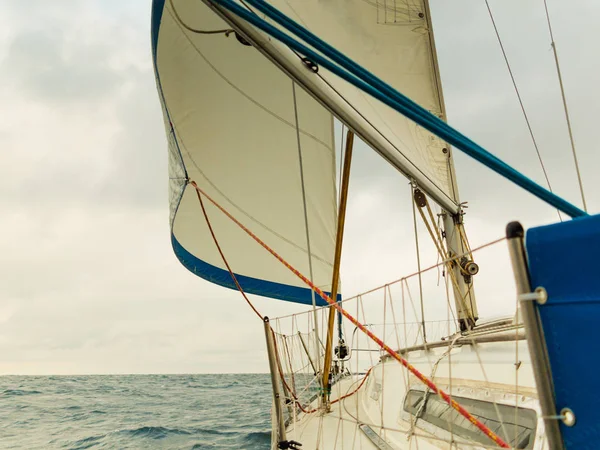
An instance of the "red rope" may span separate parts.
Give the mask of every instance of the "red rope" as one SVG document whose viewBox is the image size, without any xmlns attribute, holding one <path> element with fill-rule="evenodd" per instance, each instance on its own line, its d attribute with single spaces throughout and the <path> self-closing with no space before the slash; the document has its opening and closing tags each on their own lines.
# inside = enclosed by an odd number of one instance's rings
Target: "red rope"
<svg viewBox="0 0 600 450">
<path fill-rule="evenodd" d="M 224 255 L 214 232 L 206 211 L 200 193 L 201 192 L 193 180 L 191 183 L 196 189 L 197 194 L 203 214 L 205 218 L 207 225 L 212 236 L 214 242 L 220 254 L 222 259 L 228 270 L 237 288 L 256 315 L 263 321 L 263 317 L 254 306 L 248 298 L 237 280 L 237 279 L 230 267 L 227 260 Z M 213 203 L 212 199 L 208 199 Z"/>
<path fill-rule="evenodd" d="M 437 394 L 448 404 L 479 429 L 487 436 L 502 448 L 509 448 L 511 447 L 496 434 L 454 400 L 444 391 L 440 389 L 429 379 L 399 354 L 386 344 L 321 290 L 302 274 L 292 266 L 253 233 L 197 186 L 196 182 L 192 181 L 189 183 L 196 189 L 198 193 L 203 195 L 215 206 L 220 210 L 266 250 L 270 253 L 298 277 L 323 299 L 332 306 L 334 307 L 352 323 L 367 335 L 392 357 L 398 361 L 430 389 Z"/>
<path fill-rule="evenodd" d="M 344 395 L 339 398 L 332 401 L 331 400 L 331 404 L 333 404 L 340 401 L 345 399 L 345 398 L 349 397 L 354 394 L 362 387 L 370 373 L 372 369 L 373 368 L 369 368 L 369 369 L 365 374 L 359 385 L 358 385 L 356 389 L 351 392 Z"/>
</svg>

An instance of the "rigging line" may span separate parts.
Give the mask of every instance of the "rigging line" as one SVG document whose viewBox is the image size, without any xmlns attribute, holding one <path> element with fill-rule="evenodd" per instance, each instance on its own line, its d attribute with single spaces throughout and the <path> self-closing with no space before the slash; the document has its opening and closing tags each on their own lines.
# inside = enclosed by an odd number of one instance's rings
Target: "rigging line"
<svg viewBox="0 0 600 450">
<path fill-rule="evenodd" d="M 406 288 L 407 295 L 411 305 L 415 319 L 418 320 L 418 317 L 413 299 L 408 282 L 404 279 L 404 285 Z M 418 345 L 417 344 L 419 340 L 419 335 L 420 333 L 422 338 L 424 336 L 423 335 L 421 327 L 418 327 L 416 337 L 415 335 L 414 345 Z M 425 345 L 425 343 L 423 340 L 423 345 Z M 429 354 L 428 357 L 429 359 Z"/>
<path fill-rule="evenodd" d="M 452 320 L 455 327 L 455 330 L 457 330 L 458 319 L 452 308 L 452 307 L 449 294 L 449 287 L 450 285 L 447 277 L 444 277 L 444 281 L 446 297 L 446 302 L 448 306 L 448 311 L 450 312 L 447 314 L 447 318 L 451 315 L 452 315 Z M 450 328 L 450 324 L 448 323 L 448 335 L 450 335 L 451 334 L 449 330 Z M 448 318 L 448 322 L 451 319 Z"/>
<path fill-rule="evenodd" d="M 296 384 L 292 361 L 290 352 L 288 347 L 287 340 L 285 335 L 283 335 L 283 340 L 284 348 L 286 352 L 287 359 L 286 362 L 288 366 L 288 368 L 290 372 L 291 381 L 294 392 L 296 392 Z"/>
<path fill-rule="evenodd" d="M 434 85 L 437 96 L 440 113 L 440 118 L 447 123 L 447 115 L 442 86 L 441 77 L 436 47 L 431 13 L 430 9 L 429 0 L 423 0 L 423 7 L 424 18 L 427 29 L 429 45 L 429 57 L 434 74 Z M 460 203 L 455 171 L 451 145 L 444 141 L 444 147 L 441 151 L 446 150 L 446 164 L 449 186 L 451 190 L 452 198 L 455 203 Z"/>
<path fill-rule="evenodd" d="M 461 223 L 458 228 L 459 234 L 465 249 L 468 251 L 468 255 L 472 261 L 474 259 L 471 251 L 470 246 L 468 239 L 464 230 L 463 224 Z"/>
<path fill-rule="evenodd" d="M 258 311 L 249 299 L 239 283 L 226 258 L 223 252 L 217 239 L 208 216 L 200 193 L 196 187 L 196 193 L 203 213 L 203 214 L 212 237 L 215 244 L 220 254 L 222 259 L 228 270 L 230 275 L 239 291 L 242 295 L 248 304 L 261 321 L 263 321 L 263 317 Z M 191 181 L 191 183 L 195 188 L 196 186 L 194 181 Z"/>
<path fill-rule="evenodd" d="M 516 401 L 515 408 L 515 423 L 517 423 L 517 416 L 519 396 L 519 371 L 521 364 L 519 357 L 519 344 L 518 340 L 519 334 L 519 317 L 520 313 L 519 296 L 517 295 L 515 299 L 515 316 L 514 323 L 518 326 L 515 326 L 515 361 L 514 365 L 515 369 L 515 397 Z M 516 435 L 515 437 L 515 443 L 516 441 Z"/>
<path fill-rule="evenodd" d="M 576 170 L 580 192 L 584 211 L 588 212 L 584 192 L 584 191 L 575 145 L 570 118 L 567 105 L 566 96 L 564 89 L 562 77 L 556 45 L 554 38 L 547 4 L 547 0 L 543 0 L 551 42 L 551 45 L 555 61 L 562 99 L 566 121 L 571 145 L 572 152 Z"/>
<path fill-rule="evenodd" d="M 308 258 L 309 274 L 311 283 L 314 282 L 312 259 L 312 255 L 310 241 L 306 195 L 303 164 L 299 122 L 298 115 L 295 81 L 292 80 L 292 88 L 294 116 L 296 132 L 300 174 L 300 179 L 302 190 L 302 195 L 304 218 L 306 235 L 307 253 Z M 311 296 L 315 326 L 315 330 L 316 336 L 315 343 L 317 350 L 317 366 L 321 369 L 321 364 L 320 353 L 318 349 L 319 334 L 318 329 L 318 324 L 316 308 L 316 300 L 315 291 L 311 289 Z"/>
<path fill-rule="evenodd" d="M 344 95 L 340 92 L 321 74 L 317 72 L 315 75 L 339 96 L 341 100 L 345 102 L 346 106 L 351 109 L 370 125 L 374 131 L 399 152 L 413 168 L 421 174 L 427 180 L 437 187 L 435 180 L 428 174 L 424 172 L 391 141 L 388 136 L 381 131 L 357 109 L 349 101 Z M 406 144 L 390 125 L 386 122 L 378 111 L 374 110 L 380 120 L 382 120 L 385 126 L 402 145 L 406 150 L 410 149 L 410 145 Z M 305 59 L 300 53 L 291 47 L 288 48 L 301 60 Z M 443 195 L 447 197 L 450 201 L 455 203 L 454 196 L 450 196 L 438 187 Z M 365 94 L 360 88 L 358 92 L 362 98 L 368 101 L 370 96 Z M 301 17 L 296 14 L 300 22 L 306 26 Z M 241 0 L 244 5 L 250 10 L 249 6 Z M 369 0 L 360 0 L 369 4 Z M 256 43 L 256 47 L 260 47 L 260 43 Z M 285 3 L 293 10 L 287 1 Z M 377 3 L 371 5 L 377 7 Z M 341 125 L 345 125 L 343 121 Z M 252 13 L 257 14 L 251 10 Z"/>
<path fill-rule="evenodd" d="M 272 324 L 271 329 L 271 333 L 273 337 L 275 353 L 275 357 L 281 374 L 283 372 L 281 359 L 284 359 L 286 366 L 287 373 L 291 375 L 291 387 L 294 393 L 296 391 L 296 387 L 294 377 L 294 373 L 289 360 L 283 356 L 275 343 L 277 336 Z M 285 399 L 284 404 L 287 405 L 288 413 L 291 417 L 293 415 L 294 411 L 293 405 L 289 404 L 291 403 L 286 400 L 290 397 L 289 393 L 285 393 Z M 287 347 L 286 336 L 282 334 L 279 340 L 284 343 L 281 345 L 284 347 L 287 353 Z M 281 322 L 277 320 L 274 326 L 281 332 Z M 281 376 L 282 380 L 284 378 L 283 373 Z"/>
<path fill-rule="evenodd" d="M 440 230 L 436 223 L 435 218 L 430 205 L 428 201 L 426 201 L 426 207 L 431 221 L 431 225 L 432 227 L 435 231 L 436 232 L 437 238 L 440 243 L 441 248 L 445 250 L 444 247 L 444 241 L 440 232 Z M 447 254 L 447 251 L 445 251 L 445 254 Z"/>
<path fill-rule="evenodd" d="M 184 32 L 184 35 L 196 52 L 215 73 L 218 76 L 227 84 L 252 103 L 276 119 L 289 126 L 294 128 L 294 124 L 286 120 L 261 104 L 261 103 L 248 95 L 239 88 L 213 65 L 194 42 Z M 226 199 L 237 209 L 247 217 L 279 238 L 287 242 L 301 251 L 306 252 L 304 248 L 277 232 L 255 218 L 226 196 L 205 174 L 198 165 L 183 142 L 183 140 L 180 135 L 180 140 L 185 151 L 195 167 L 211 186 Z M 304 130 L 299 130 L 302 134 L 312 139 L 329 150 L 329 146 L 317 137 Z M 174 17 L 170 10 L 166 10 L 180 27 L 185 25 L 178 18 Z M 312 256 L 325 264 L 330 264 L 316 254 Z M 173 133 L 175 134 L 177 130 L 172 123 Z M 333 147 L 330 151 L 334 152 Z"/>
<path fill-rule="evenodd" d="M 404 155 L 401 149 L 397 148 L 389 139 L 386 135 L 377 128 L 357 109 L 351 104 L 350 104 L 348 99 L 340 92 L 325 78 L 318 71 L 315 75 L 331 88 L 346 104 L 350 108 L 371 126 L 372 126 L 375 131 L 401 154 L 407 159 L 407 161 L 429 181 L 437 187 L 436 183 L 432 178 L 413 163 L 411 159 Z M 410 146 L 403 141 L 400 136 L 396 134 L 395 130 L 387 124 L 377 110 L 374 110 L 380 120 L 382 120 L 385 126 L 404 147 L 404 148 L 409 150 Z M 302 19 L 289 3 L 287 0 L 285 0 L 286 3 L 295 14 L 300 22 L 306 27 L 306 23 Z M 290 47 L 288 48 L 301 60 L 305 59 L 302 54 Z M 254 14 L 258 16 L 243 0 L 240 0 L 247 9 Z M 368 101 L 370 97 L 359 90 L 360 96 Z M 378 4 L 369 2 L 369 0 L 360 0 L 377 8 L 378 8 Z M 454 198 L 449 196 L 444 192 L 443 193 L 449 200 L 454 202 Z M 344 122 L 342 122 L 342 137 L 343 133 Z M 261 46 L 258 42 L 255 46 Z"/>
<path fill-rule="evenodd" d="M 308 411 L 304 409 L 297 396 L 295 392 L 291 389 L 286 380 L 282 369 L 281 364 L 279 357 L 279 352 L 278 347 L 274 338 L 274 343 L 276 358 L 276 363 L 280 377 L 280 379 L 285 388 L 301 411 L 307 414 L 314 413 L 317 409 L 308 410 Z M 274 335 L 274 331 L 271 327 L 271 331 Z"/>
<path fill-rule="evenodd" d="M 415 276 L 418 276 L 419 272 L 413 272 L 413 273 L 380 286 L 373 288 L 370 290 L 361 293 L 354 296 L 343 299 L 341 303 L 344 303 L 360 296 L 366 295 L 374 292 L 388 286 L 403 282 Z M 460 255 L 454 256 L 428 267 L 422 270 L 420 273 L 424 273 L 457 260 L 464 256 L 469 254 L 468 252 Z M 495 240 L 482 245 L 472 250 L 474 252 L 482 249 L 499 243 L 505 240 L 507 237 L 502 237 Z"/>
<path fill-rule="evenodd" d="M 364 308 L 364 303 L 362 297 L 359 297 L 361 298 L 357 300 L 357 308 L 358 310 L 358 306 L 360 306 L 360 312 L 362 313 L 363 323 L 364 323 L 366 328 L 368 328 L 372 329 L 372 325 L 367 323 L 367 319 Z M 371 341 L 367 341 L 368 343 L 368 347 L 369 353 L 368 353 L 370 365 L 371 367 L 375 365 L 371 349 Z M 357 310 L 357 315 L 358 316 L 356 316 L 358 320 L 360 319 L 360 315 Z"/>
<path fill-rule="evenodd" d="M 588 214 L 522 174 L 420 106 L 314 35 L 262 0 L 246 0 L 280 25 L 308 44 L 314 46 L 314 50 L 308 47 L 275 26 L 249 13 L 231 0 L 211 0 L 231 13 L 270 35 L 275 39 L 310 58 L 315 62 L 356 87 L 384 103 L 461 150 L 468 155 L 552 206 L 563 211 L 572 217 L 584 217 Z M 438 201 L 445 203 L 445 193 L 435 192 Z M 325 56 L 318 52 L 323 52 Z"/>
<path fill-rule="evenodd" d="M 496 396 L 490 382 L 485 369 L 479 350 L 479 345 L 471 337 L 471 347 L 474 351 L 476 355 L 484 380 L 485 384 L 490 391 L 491 401 L 493 405 L 495 412 L 497 416 L 500 420 L 500 424 L 502 432 L 506 439 L 510 439 L 509 434 L 506 429 L 506 425 L 500 413 L 498 405 L 496 401 Z"/>
<path fill-rule="evenodd" d="M 387 340 L 386 330 L 387 312 L 387 300 L 386 289 L 384 289 L 384 297 L 383 302 L 384 300 L 383 311 L 383 320 L 384 322 L 382 336 L 383 334 L 383 339 Z M 383 428 L 384 422 L 385 395 L 381 395 L 380 400 L 379 406 L 380 414 L 380 423 Z M 381 391 L 384 392 L 385 388 L 385 374 L 386 372 L 384 368 L 381 372 Z M 383 429 L 380 431 L 383 432 Z"/>
<path fill-rule="evenodd" d="M 414 195 L 414 191 L 415 185 L 411 184 L 411 197 L 412 203 L 413 221 L 413 225 L 415 237 L 416 254 L 417 264 L 417 269 L 419 273 L 418 277 L 420 302 L 422 324 L 423 338 L 425 344 L 427 342 L 425 322 L 424 309 L 423 289 L 422 285 L 421 266 L 420 252 L 419 248 L 418 229 L 417 221 L 416 216 L 416 208 Z"/>
<path fill-rule="evenodd" d="M 439 214 L 438 216 L 438 220 L 436 224 L 436 225 L 440 230 L 444 225 L 442 224 L 444 219 L 443 214 Z M 440 282 L 440 278 L 442 274 L 442 272 L 438 267 L 437 274 L 437 286 L 439 286 Z M 436 262 L 439 262 L 439 256 L 438 254 Z M 444 229 L 444 234 L 445 232 L 445 227 Z"/>
<path fill-rule="evenodd" d="M 390 301 L 390 307 L 392 315 L 393 323 L 394 323 L 393 327 L 395 331 L 396 337 L 396 344 L 398 349 L 403 348 L 400 344 L 400 338 L 398 328 L 398 324 L 395 311 L 394 306 L 392 299 L 392 293 L 390 287 L 387 287 Z M 410 390 L 409 389 L 409 382 L 408 377 L 405 371 L 401 371 L 402 375 L 402 380 L 406 391 Z M 404 340 L 406 344 L 406 317 L 404 317 L 403 327 L 405 339 Z M 402 292 L 402 305 L 404 310 L 404 292 Z"/>
<path fill-rule="evenodd" d="M 438 240 L 431 227 L 436 227 L 436 226 L 427 198 L 425 197 L 425 203 L 428 207 L 432 222 L 431 226 L 426 217 L 422 207 L 418 208 L 420 215 L 442 259 L 446 260 L 448 257 L 443 247 L 443 242 L 439 231 L 436 229 Z M 472 284 L 469 284 L 467 291 L 463 293 L 459 286 L 456 274 L 455 273 L 452 264 L 458 264 L 459 258 L 456 258 L 456 262 L 448 264 L 446 272 L 449 276 L 455 289 L 460 295 L 459 300 L 464 311 L 469 312 L 473 310 L 467 306 L 467 298 L 471 292 Z M 472 314 L 468 317 L 472 320 L 474 320 Z"/>
<path fill-rule="evenodd" d="M 198 34 L 210 35 L 219 34 L 224 34 L 228 37 L 231 33 L 235 33 L 235 30 L 231 29 L 204 30 L 194 28 L 188 25 L 183 21 L 174 5 L 173 0 L 169 0 L 169 3 L 178 22 L 186 29 L 191 32 Z"/>
<path fill-rule="evenodd" d="M 519 327 L 515 327 L 515 364 L 514 362 L 515 371 L 515 423 L 517 423 L 517 413 L 519 405 L 519 370 L 520 366 L 519 353 L 519 344 L 518 340 L 519 334 Z M 519 301 L 518 296 L 516 296 L 516 313 L 518 316 Z M 517 442 L 517 432 L 515 429 L 515 438 L 513 442 Z"/>
<path fill-rule="evenodd" d="M 446 272 L 449 276 L 456 293 L 457 291 L 460 296 L 461 308 L 469 314 L 469 318 L 475 323 L 476 319 L 473 313 L 473 298 L 472 296 L 473 282 L 469 283 L 464 282 L 468 285 L 466 291 L 459 288 L 458 277 L 454 270 L 455 265 L 456 266 L 460 267 L 460 262 L 461 256 L 446 266 Z M 459 236 L 463 226 L 460 222 L 452 230 L 451 241 L 458 228 Z M 426 197 L 425 199 L 426 203 L 432 222 L 432 227 L 436 227 L 432 212 Z M 468 255 L 471 260 L 473 260 L 472 252 L 468 246 L 466 246 L 467 252 L 463 252 L 463 256 Z M 439 239 L 440 246 L 443 250 L 443 241 L 438 229 L 436 228 L 437 235 Z M 421 209 L 419 210 L 424 221 L 425 219 L 424 214 Z M 446 259 L 450 254 L 439 255 Z M 428 226 L 428 229 L 431 234 L 431 230 Z M 433 240 L 436 237 L 431 236 Z M 457 315 L 459 312 L 457 309 Z"/>
<path fill-rule="evenodd" d="M 431 393 L 430 389 L 426 387 L 419 408 L 415 414 L 415 420 L 411 422 L 410 429 L 408 433 L 412 434 L 414 433 L 414 429 L 418 421 L 421 417 L 425 408 L 430 393 Z M 430 378 L 433 379 L 436 373 L 440 362 L 447 356 L 451 353 L 457 340 L 463 336 L 459 333 L 450 343 L 446 349 L 438 358 L 433 365 L 431 372 Z"/>
<path fill-rule="evenodd" d="M 452 362 L 452 352 L 450 352 L 448 356 L 448 372 L 449 384 L 448 389 L 452 392 L 454 388 L 453 387 Z M 446 297 L 448 305 L 448 310 L 453 313 L 451 305 L 450 298 L 449 284 L 445 278 L 445 289 Z M 454 426 L 452 423 L 450 426 L 451 441 L 453 442 L 455 441 L 454 430 Z M 455 317 L 454 325 L 456 333 L 459 333 L 459 327 L 458 322 Z M 450 335 L 450 323 L 448 323 L 447 330 L 449 337 Z M 455 443 L 455 448 L 459 448 L 458 447 Z"/>
<path fill-rule="evenodd" d="M 542 158 L 537 142 L 534 136 L 533 130 L 527 114 L 510 64 L 503 44 L 488 0 L 485 0 L 485 3 L 502 53 L 516 94 L 525 120 L 541 167 L 550 192 L 553 192 L 549 178 L 545 167 Z M 558 209 L 557 212 L 560 220 L 562 223 L 562 217 L 560 212 Z"/>
<path fill-rule="evenodd" d="M 505 448 L 510 448 L 509 445 L 456 401 L 451 398 L 451 396 L 441 389 L 431 380 L 424 375 L 397 352 L 387 345 L 334 300 L 333 300 L 324 292 L 316 286 L 305 276 L 292 266 L 275 251 L 259 238 L 197 186 L 194 182 L 191 182 L 199 194 L 204 196 L 225 215 L 237 225 L 256 242 L 274 257 L 315 292 L 330 305 L 334 306 L 338 311 L 365 334 L 382 349 L 397 361 L 434 392 L 443 400 L 499 446 Z"/>
</svg>

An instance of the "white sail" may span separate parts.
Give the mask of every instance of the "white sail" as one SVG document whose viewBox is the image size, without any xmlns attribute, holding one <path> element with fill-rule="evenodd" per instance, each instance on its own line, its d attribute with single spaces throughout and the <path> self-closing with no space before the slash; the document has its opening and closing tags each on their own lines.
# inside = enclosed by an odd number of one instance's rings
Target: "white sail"
<svg viewBox="0 0 600 450">
<path fill-rule="evenodd" d="M 183 23 L 198 30 L 213 31 L 227 29 L 228 25 L 200 1 L 155 0 L 153 4 L 153 48 L 158 87 L 161 94 L 169 141 L 172 241 L 176 255 L 189 270 L 210 281 L 231 288 L 235 286 L 211 237 L 194 188 L 186 182 L 191 180 L 300 271 L 310 274 L 299 148 L 301 152 L 314 283 L 329 292 L 331 285 L 336 219 L 335 158 L 333 143 L 333 119 L 330 113 L 253 47 L 247 45 L 233 33 L 206 34 L 185 29 Z M 303 303 L 311 303 L 311 293 L 288 269 L 261 248 L 228 218 L 205 200 L 208 216 L 224 253 L 244 290 L 251 293 Z"/>
<path fill-rule="evenodd" d="M 432 46 L 425 13 L 425 6 L 422 0 L 384 2 L 376 0 L 268 0 L 270 4 L 379 77 L 433 113 L 441 117 L 442 113 Z M 366 142 L 406 175 L 414 180 L 443 207 L 452 212 L 457 210 L 455 194 L 450 174 L 450 158 L 444 142 L 387 106 L 322 68 L 316 73 L 307 69 L 298 56 L 282 44 L 270 38 L 223 8 L 214 7 L 230 23 L 243 31 L 250 40 L 275 62 L 301 83 L 339 118 L 351 127 Z"/>
</svg>

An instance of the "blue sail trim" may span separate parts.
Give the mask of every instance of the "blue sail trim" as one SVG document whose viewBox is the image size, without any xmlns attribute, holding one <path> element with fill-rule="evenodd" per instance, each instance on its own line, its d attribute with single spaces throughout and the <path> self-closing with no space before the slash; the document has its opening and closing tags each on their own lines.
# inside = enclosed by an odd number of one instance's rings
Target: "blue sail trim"
<svg viewBox="0 0 600 450">
<path fill-rule="evenodd" d="M 600 437 L 598 406 L 600 402 L 600 390 L 596 387 L 600 370 L 600 354 L 598 347 L 600 320 L 600 214 L 567 222 L 529 229 L 526 238 L 526 244 L 532 289 L 542 287 L 547 291 L 548 299 L 546 304 L 537 305 L 548 352 L 554 387 L 557 412 L 566 407 L 571 409 L 576 417 L 576 425 L 570 428 L 559 422 L 566 449 L 586 449 L 597 448 Z"/>
<path fill-rule="evenodd" d="M 308 58 L 377 99 L 381 101 L 494 171 L 551 205 L 573 217 L 587 216 L 587 213 L 541 186 L 495 156 L 384 82 L 303 27 L 262 0 L 247 0 L 247 2 L 258 9 L 271 19 L 314 47 L 317 51 L 312 50 L 267 22 L 254 13 L 247 10 L 230 0 L 212 0 L 215 2 Z"/>
<path fill-rule="evenodd" d="M 254 294 L 281 300 L 304 304 L 308 305 L 312 305 L 312 298 L 311 289 L 298 287 L 237 274 L 235 274 L 236 278 L 243 289 L 246 293 Z M 196 275 L 206 280 L 218 285 L 235 290 L 238 290 L 228 271 L 210 264 L 201 260 L 186 250 L 176 238 L 173 233 L 171 236 L 172 246 L 175 254 L 184 267 Z M 327 303 L 317 295 L 315 297 L 317 306 L 327 306 Z M 338 301 L 341 301 L 341 295 L 338 294 Z M 326 295 L 331 295 L 327 291 Z"/>
<path fill-rule="evenodd" d="M 155 70 L 156 72 L 157 66 L 156 62 L 158 43 L 158 39 L 160 26 L 164 9 L 165 0 L 152 0 L 151 19 L 151 39 L 152 53 Z"/>
</svg>

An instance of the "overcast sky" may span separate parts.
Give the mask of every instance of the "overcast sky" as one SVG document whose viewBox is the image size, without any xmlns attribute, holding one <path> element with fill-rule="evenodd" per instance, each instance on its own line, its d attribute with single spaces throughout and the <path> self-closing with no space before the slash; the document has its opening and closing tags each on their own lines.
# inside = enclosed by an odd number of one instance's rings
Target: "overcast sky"
<svg viewBox="0 0 600 450">
<path fill-rule="evenodd" d="M 0 346 L 0 374 L 242 372 L 267 371 L 262 327 L 237 293 L 214 286 L 192 275 L 175 259 L 170 246 L 168 219 L 167 154 L 161 112 L 153 77 L 149 40 L 150 0 L 27 0 L 6 0 L 0 3 Z M 449 122 L 536 181 L 544 180 L 496 40 L 483 0 L 431 1 Z M 353 173 L 342 275 L 344 295 L 352 295 L 410 272 L 415 268 L 408 183 L 363 145 L 359 145 Z M 581 206 L 543 8 L 543 0 L 491 1 L 493 10 L 555 191 Z M 589 208 L 593 212 L 600 211 L 600 160 L 595 133 L 600 112 L 600 91 L 597 86 L 600 46 L 596 31 L 600 18 L 600 5 L 596 0 L 549 1 Z M 517 218 L 527 226 L 557 221 L 557 212 L 458 153 L 455 158 L 462 200 L 469 201 L 467 227 L 473 247 L 502 236 L 506 222 Z M 512 313 L 515 297 L 504 246 L 481 256 L 480 314 L 485 317 Z M 262 312 L 274 316 L 297 310 L 298 306 L 252 297 Z M 435 253 L 424 257 L 424 265 L 435 261 Z"/>
</svg>

